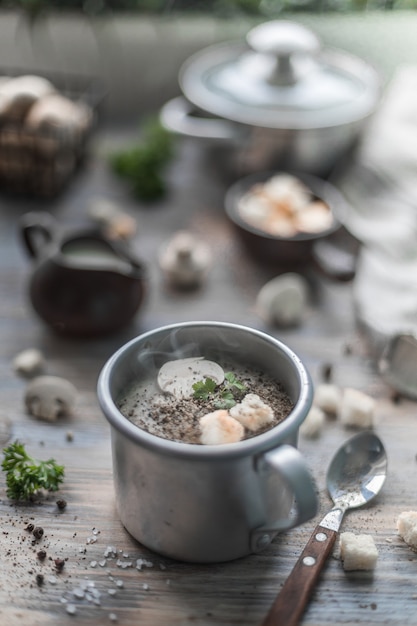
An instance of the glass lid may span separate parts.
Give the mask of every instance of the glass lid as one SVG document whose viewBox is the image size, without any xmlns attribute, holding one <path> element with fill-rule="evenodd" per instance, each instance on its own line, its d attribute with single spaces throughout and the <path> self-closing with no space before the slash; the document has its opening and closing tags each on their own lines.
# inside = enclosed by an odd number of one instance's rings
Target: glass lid
<svg viewBox="0 0 417 626">
<path fill-rule="evenodd" d="M 207 112 L 227 119 L 258 126 L 293 129 L 329 127 L 351 122 L 364 117 L 372 112 L 378 99 L 380 86 L 378 76 L 372 67 L 360 59 L 343 52 L 321 48 L 318 38 L 302 25 L 283 20 L 275 20 L 255 27 L 247 34 L 247 43 L 228 43 L 209 47 L 193 56 L 185 63 L 180 72 L 180 83 L 186 97 L 195 105 Z"/>
</svg>

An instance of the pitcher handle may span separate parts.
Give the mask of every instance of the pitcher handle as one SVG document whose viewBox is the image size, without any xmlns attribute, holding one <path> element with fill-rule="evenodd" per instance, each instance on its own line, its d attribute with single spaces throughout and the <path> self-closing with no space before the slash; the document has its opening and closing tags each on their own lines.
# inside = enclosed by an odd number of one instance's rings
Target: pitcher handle
<svg viewBox="0 0 417 626">
<path fill-rule="evenodd" d="M 32 212 L 22 216 L 20 223 L 20 230 L 23 241 L 30 256 L 34 258 L 37 258 L 44 246 L 52 241 L 55 227 L 55 220 L 48 212 Z"/>
<path fill-rule="evenodd" d="M 269 544 L 277 533 L 297 526 L 312 518 L 317 513 L 318 502 L 315 483 L 300 452 L 294 447 L 290 445 L 283 445 L 262 455 L 257 462 L 257 470 L 260 474 L 272 471 L 278 472 L 293 492 L 296 504 L 294 514 L 281 520 L 277 520 L 272 523 L 257 528 L 251 532 L 251 547 L 254 552 L 261 550 Z"/>
</svg>

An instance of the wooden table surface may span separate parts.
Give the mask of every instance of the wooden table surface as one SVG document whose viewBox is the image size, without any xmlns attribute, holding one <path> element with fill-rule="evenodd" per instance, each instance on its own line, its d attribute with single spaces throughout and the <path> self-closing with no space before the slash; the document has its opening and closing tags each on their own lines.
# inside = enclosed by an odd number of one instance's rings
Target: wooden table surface
<svg viewBox="0 0 417 626">
<path fill-rule="evenodd" d="M 183 143 L 168 173 L 169 195 L 151 207 L 135 202 L 123 185 L 109 174 L 105 154 L 128 137 L 104 128 L 95 140 L 93 154 L 67 191 L 55 201 L 45 203 L 7 197 L 0 198 L 0 372 L 2 443 L 18 437 L 37 458 L 53 457 L 66 466 L 65 479 L 61 491 L 28 505 L 11 503 L 6 496 L 4 473 L 0 473 L 1 550 L 0 555 L 0 624 L 15 625 L 82 624 L 94 626 L 114 622 L 125 625 L 255 625 L 261 622 L 318 520 L 331 507 L 325 486 L 325 470 L 335 449 L 352 434 L 335 421 L 328 421 L 319 440 L 300 439 L 299 446 L 316 479 L 320 501 L 318 516 L 300 527 L 278 536 L 264 552 L 233 562 L 215 565 L 193 565 L 174 562 L 150 552 L 129 536 L 120 523 L 114 504 L 109 428 L 100 411 L 96 396 L 97 375 L 107 358 L 127 340 L 142 332 L 171 322 L 209 319 L 235 322 L 258 328 L 284 340 L 306 362 L 315 383 L 320 382 L 323 364 L 332 363 L 334 383 L 363 390 L 376 398 L 375 429 L 385 444 L 389 458 L 389 474 L 382 493 L 373 506 L 347 514 L 342 530 L 372 534 L 380 553 L 375 573 L 359 572 L 344 573 L 336 551 L 329 560 L 302 621 L 304 625 L 347 624 L 417 624 L 417 557 L 396 534 L 396 517 L 404 510 L 417 509 L 417 419 L 415 403 L 406 399 L 396 402 L 376 373 L 365 344 L 355 328 L 351 283 L 337 283 L 310 272 L 311 297 L 301 326 L 285 331 L 267 325 L 253 308 L 258 289 L 277 271 L 259 266 L 243 251 L 224 215 L 222 203 L 226 185 L 206 165 L 196 144 Z M 130 327 L 115 335 L 93 340 L 66 339 L 53 334 L 32 311 L 25 290 L 32 266 L 20 242 L 19 217 L 28 210 L 47 210 L 69 229 L 86 220 L 89 203 L 98 196 L 110 199 L 137 218 L 139 227 L 133 246 L 149 268 L 149 291 L 146 303 Z M 48 373 L 69 378 L 80 392 L 75 414 L 50 425 L 27 415 L 23 400 L 26 382 L 13 371 L 12 360 L 21 350 L 37 347 L 46 355 Z M 167 289 L 157 265 L 157 252 L 161 243 L 179 228 L 187 228 L 206 239 L 214 251 L 214 264 L 203 290 L 186 294 Z M 27 523 L 43 526 L 45 534 L 39 545 L 32 545 Z M 62 573 L 55 572 L 54 558 L 66 559 Z M 36 555 L 40 545 L 47 550 L 47 559 L 41 564 Z M 137 558 L 149 560 L 154 566 L 136 569 Z M 57 496 L 68 501 L 64 511 L 56 509 Z M 44 584 L 38 587 L 35 576 L 44 573 Z M 68 603 L 76 607 L 75 615 L 67 614 Z"/>
</svg>

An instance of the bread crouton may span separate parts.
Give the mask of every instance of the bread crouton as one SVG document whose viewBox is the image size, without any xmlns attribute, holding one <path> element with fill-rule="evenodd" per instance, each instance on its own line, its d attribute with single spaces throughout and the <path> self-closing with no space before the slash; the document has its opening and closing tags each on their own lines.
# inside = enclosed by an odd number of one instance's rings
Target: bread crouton
<svg viewBox="0 0 417 626">
<path fill-rule="evenodd" d="M 301 425 L 299 431 L 301 435 L 307 438 L 312 439 L 319 437 L 322 431 L 325 421 L 325 413 L 318 407 L 312 406 L 304 421 Z"/>
<path fill-rule="evenodd" d="M 375 568 L 378 556 L 378 552 L 372 536 L 364 534 L 355 535 L 353 532 L 345 532 L 340 534 L 340 554 L 343 565 L 344 571 L 361 570 L 372 570 Z"/>
<path fill-rule="evenodd" d="M 359 428 L 364 429 L 371 428 L 373 424 L 375 408 L 375 400 L 371 397 L 363 392 L 352 388 L 345 388 L 342 397 L 340 409 L 340 420 L 343 425 L 347 427 Z"/>
<path fill-rule="evenodd" d="M 397 522 L 397 528 L 398 532 L 401 537 L 413 550 L 417 551 L 417 511 L 403 511 L 398 517 Z"/>
<path fill-rule="evenodd" d="M 342 397 L 342 390 L 337 385 L 326 383 L 317 385 L 314 395 L 314 405 L 318 407 L 324 412 L 335 416 L 339 414 Z"/>
<path fill-rule="evenodd" d="M 246 394 L 241 403 L 237 404 L 230 409 L 230 415 L 241 423 L 244 427 L 253 432 L 255 432 L 273 421 L 274 415 L 272 408 L 261 400 L 261 398 L 256 394 Z"/>
<path fill-rule="evenodd" d="M 238 442 L 243 439 L 244 433 L 244 428 L 237 420 L 230 416 L 226 410 L 221 409 L 207 414 L 200 418 L 199 422 L 201 431 L 201 443 L 207 445 L 212 445 Z"/>
</svg>

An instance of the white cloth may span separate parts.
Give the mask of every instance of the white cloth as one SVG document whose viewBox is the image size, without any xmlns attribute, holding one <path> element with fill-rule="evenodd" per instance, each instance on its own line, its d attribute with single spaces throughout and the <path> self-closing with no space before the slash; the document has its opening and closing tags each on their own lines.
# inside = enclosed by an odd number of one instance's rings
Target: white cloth
<svg viewBox="0 0 417 626">
<path fill-rule="evenodd" d="M 406 66 L 398 69 L 388 87 L 377 111 L 370 122 L 354 160 L 344 173 L 335 182 L 352 206 L 346 218 L 346 226 L 356 237 L 366 245 L 382 249 L 394 257 L 417 256 L 417 66 Z"/>
<path fill-rule="evenodd" d="M 412 333 L 417 335 L 417 66 L 403 66 L 398 69 L 387 88 L 378 110 L 369 124 L 353 161 L 334 182 L 344 194 L 350 205 L 345 222 L 346 228 L 364 244 L 358 260 L 357 272 L 354 283 L 354 298 L 358 317 L 368 329 L 377 331 L 375 336 L 388 338 L 401 333 Z"/>
</svg>

